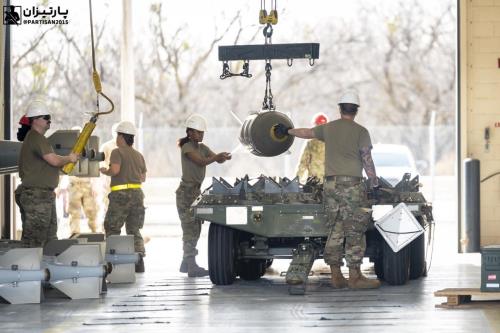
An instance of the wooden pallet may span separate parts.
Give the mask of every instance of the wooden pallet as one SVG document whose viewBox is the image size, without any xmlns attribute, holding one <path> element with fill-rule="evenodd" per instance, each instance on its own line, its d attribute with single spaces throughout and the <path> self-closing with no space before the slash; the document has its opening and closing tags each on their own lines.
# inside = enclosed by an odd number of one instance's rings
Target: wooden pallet
<svg viewBox="0 0 500 333">
<path fill-rule="evenodd" d="M 474 307 L 500 307 L 500 292 L 481 292 L 479 288 L 448 288 L 434 292 L 434 296 L 439 297 L 447 297 L 447 301 L 440 304 L 436 304 L 436 308 L 454 308 L 461 307 L 459 308 Z M 471 299 L 474 295 L 474 300 Z"/>
</svg>

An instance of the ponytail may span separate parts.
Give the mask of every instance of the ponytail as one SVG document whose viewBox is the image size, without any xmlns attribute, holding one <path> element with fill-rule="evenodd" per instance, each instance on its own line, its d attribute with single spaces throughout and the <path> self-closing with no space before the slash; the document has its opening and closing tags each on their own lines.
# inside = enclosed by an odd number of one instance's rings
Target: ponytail
<svg viewBox="0 0 500 333">
<path fill-rule="evenodd" d="M 118 134 L 122 135 L 125 141 L 128 146 L 132 146 L 134 143 L 134 135 L 118 132 Z"/>
<path fill-rule="evenodd" d="M 21 127 L 18 128 L 17 137 L 18 141 L 23 142 L 27 134 L 31 128 L 31 126 L 26 125 L 22 124 Z"/>
<path fill-rule="evenodd" d="M 182 148 L 183 145 L 190 141 L 190 139 L 188 135 L 188 133 L 191 129 L 192 128 L 187 128 L 186 131 L 186 136 L 182 138 L 178 139 L 177 143 L 178 147 Z"/>
</svg>

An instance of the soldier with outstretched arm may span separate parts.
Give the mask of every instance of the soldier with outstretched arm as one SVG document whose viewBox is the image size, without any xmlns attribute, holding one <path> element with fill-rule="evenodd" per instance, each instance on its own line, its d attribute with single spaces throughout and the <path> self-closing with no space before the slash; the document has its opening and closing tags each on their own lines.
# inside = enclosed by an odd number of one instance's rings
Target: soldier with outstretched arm
<svg viewBox="0 0 500 333">
<path fill-rule="evenodd" d="M 325 210 L 327 214 L 329 233 L 324 252 L 324 260 L 331 268 L 331 283 L 334 288 L 346 288 L 359 289 L 378 288 L 381 283 L 377 280 L 368 279 L 361 273 L 360 268 L 366 247 L 365 235 L 371 216 L 371 209 L 367 199 L 367 190 L 365 185 L 362 181 L 362 170 L 364 169 L 369 180 L 369 185 L 375 193 L 378 188 L 378 181 L 374 164 L 371 155 L 372 144 L 368 130 L 354 121 L 360 104 L 357 92 L 353 91 L 346 91 L 341 96 L 338 103 L 340 111 L 340 119 L 312 128 L 288 128 L 282 124 L 276 125 L 275 132 L 277 136 L 291 135 L 305 139 L 317 139 L 325 142 L 325 175 L 324 190 Z M 344 241 L 345 239 L 345 256 L 349 272 L 349 280 L 345 279 L 340 269 L 343 264 Z"/>
<path fill-rule="evenodd" d="M 206 119 L 198 114 L 193 114 L 186 121 L 186 136 L 178 140 L 178 146 L 180 149 L 182 173 L 181 181 L 176 191 L 176 204 L 180 220 L 183 233 L 183 258 L 179 270 L 182 273 L 187 273 L 189 277 L 200 277 L 207 276 L 210 272 L 197 264 L 195 258 L 198 253 L 196 246 L 200 237 L 202 221 L 194 217 L 191 206 L 195 200 L 200 194 L 200 189 L 206 173 L 206 166 L 214 162 L 221 163 L 231 159 L 231 154 L 224 152 L 216 154 L 207 146 L 203 143 L 204 135 L 207 129 Z"/>
</svg>

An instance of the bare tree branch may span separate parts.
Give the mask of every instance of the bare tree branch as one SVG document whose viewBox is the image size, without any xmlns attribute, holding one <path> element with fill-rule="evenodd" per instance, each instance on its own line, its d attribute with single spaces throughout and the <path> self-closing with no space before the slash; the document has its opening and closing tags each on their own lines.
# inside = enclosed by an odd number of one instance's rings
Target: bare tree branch
<svg viewBox="0 0 500 333">
<path fill-rule="evenodd" d="M 18 57 L 12 66 L 14 67 L 12 68 L 18 68 L 20 63 L 32 52 L 35 50 L 44 39 L 47 33 L 57 27 L 58 26 L 54 25 L 43 32 L 30 42 L 30 46 Z"/>
</svg>

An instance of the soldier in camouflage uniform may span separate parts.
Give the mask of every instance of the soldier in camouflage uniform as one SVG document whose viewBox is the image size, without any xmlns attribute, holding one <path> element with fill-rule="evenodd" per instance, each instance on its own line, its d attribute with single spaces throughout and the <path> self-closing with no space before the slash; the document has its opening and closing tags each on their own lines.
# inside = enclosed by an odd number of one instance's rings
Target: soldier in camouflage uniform
<svg viewBox="0 0 500 333">
<path fill-rule="evenodd" d="M 316 177 L 322 181 L 324 177 L 324 170 L 325 148 L 324 142 L 316 139 L 310 139 L 307 143 L 302 153 L 298 167 L 297 174 L 301 183 L 305 183 L 308 177 Z M 327 123 L 328 119 L 324 113 L 318 113 L 313 118 L 312 123 L 317 126 Z"/>
<path fill-rule="evenodd" d="M 50 127 L 51 117 L 46 104 L 40 100 L 34 100 L 29 104 L 26 115 L 29 119 L 31 129 L 19 138 L 23 143 L 19 158 L 19 175 L 21 179 L 21 183 L 15 192 L 17 202 L 23 215 L 23 226 L 22 241 L 26 247 L 43 247 L 48 240 L 57 239 L 57 221 L 54 190 L 57 186 L 59 181 L 59 168 L 68 163 L 76 163 L 79 157 L 73 153 L 67 156 L 62 156 L 55 154 L 53 149 L 44 135 Z"/>
<path fill-rule="evenodd" d="M 23 115 L 19 121 L 19 125 L 22 125 L 18 128 L 17 137 L 18 141 L 24 141 L 25 138 L 31 127 L 29 118 L 24 115 Z M 25 222 L 25 214 L 20 202 L 20 195 L 16 190 L 15 197 L 15 201 L 18 206 L 20 210 L 20 214 L 22 226 L 23 231 L 25 228 L 24 224 Z"/>
<path fill-rule="evenodd" d="M 70 229 L 72 234 L 76 234 L 80 233 L 80 224 L 81 210 L 82 208 L 88 220 L 88 226 L 94 234 L 97 230 L 96 222 L 97 206 L 95 195 L 92 186 L 91 179 L 71 176 L 69 182 L 69 203 Z"/>
<path fill-rule="evenodd" d="M 345 91 L 338 101 L 341 118 L 323 125 L 312 128 L 304 128 L 290 129 L 283 125 L 278 125 L 276 129 L 279 135 L 294 135 L 301 138 L 311 139 L 316 138 L 325 142 L 326 157 L 325 162 L 325 176 L 324 192 L 325 210 L 327 214 L 330 230 L 324 251 L 324 261 L 330 265 L 332 277 L 331 283 L 334 288 L 343 288 L 348 287 L 354 289 L 377 288 L 381 285 L 378 280 L 372 280 L 365 277 L 360 270 L 366 246 L 365 234 L 371 215 L 371 210 L 367 203 L 366 189 L 362 181 L 362 169 L 364 168 L 375 193 L 378 186 L 378 181 L 371 153 L 372 146 L 369 132 L 363 127 L 354 121 L 360 104 L 358 94 L 354 91 Z M 345 257 L 349 270 L 349 281 L 345 279 L 340 269 L 343 264 L 344 241 L 345 243 Z"/>
<path fill-rule="evenodd" d="M 214 162 L 222 163 L 232 158 L 230 154 L 225 152 L 216 154 L 210 150 L 207 146 L 202 143 L 204 134 L 206 130 L 206 121 L 202 116 L 195 114 L 186 119 L 186 137 L 180 139 L 178 145 L 181 149 L 181 154 L 182 176 L 180 184 L 176 192 L 176 200 L 177 208 L 183 232 L 183 259 L 180 268 L 180 272 L 187 273 L 189 277 L 200 277 L 208 275 L 208 271 L 197 265 L 195 258 L 198 253 L 196 246 L 200 236 L 202 221 L 195 219 L 192 211 L 191 206 L 194 201 L 200 194 L 200 188 L 205 176 L 206 166 Z"/>
<path fill-rule="evenodd" d="M 104 221 L 104 228 L 106 236 L 115 235 L 120 235 L 122 226 L 125 224 L 127 235 L 134 235 L 134 242 L 135 252 L 139 253 L 140 259 L 136 266 L 136 272 L 144 272 L 144 263 L 143 258 L 145 254 L 144 242 L 140 230 L 143 226 L 145 217 L 144 196 L 141 186 L 145 180 L 147 171 L 144 158 L 141 153 L 136 150 L 132 147 L 136 133 L 135 125 L 128 121 L 121 121 L 116 128 L 117 136 L 116 142 L 118 147 L 111 152 L 109 168 L 101 167 L 100 170 L 104 175 L 111 176 L 111 191 L 109 195 L 109 204 Z"/>
</svg>

